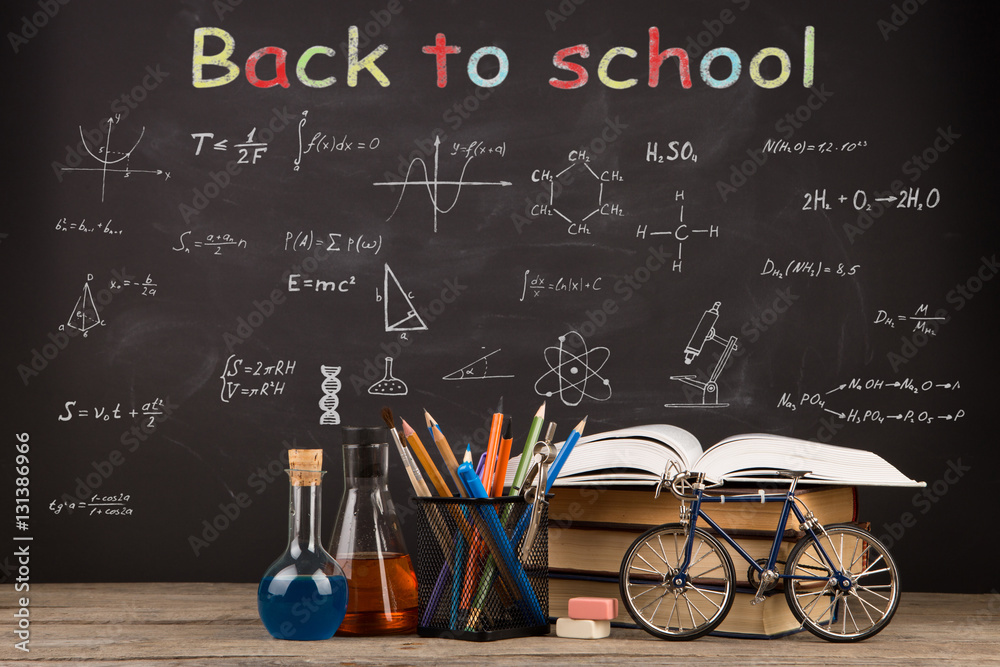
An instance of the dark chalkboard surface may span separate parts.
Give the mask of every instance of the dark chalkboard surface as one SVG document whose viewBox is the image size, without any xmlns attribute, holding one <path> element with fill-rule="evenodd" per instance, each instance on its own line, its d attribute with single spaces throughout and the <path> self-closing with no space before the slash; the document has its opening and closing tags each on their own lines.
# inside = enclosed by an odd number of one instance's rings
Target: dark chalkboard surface
<svg viewBox="0 0 1000 667">
<path fill-rule="evenodd" d="M 490 414 L 502 396 L 520 448 L 531 416 L 543 399 L 562 436 L 587 414 L 588 433 L 654 421 L 690 429 L 706 446 L 734 433 L 766 431 L 872 450 L 929 486 L 925 489 L 863 489 L 860 516 L 892 545 L 911 590 L 986 591 L 994 541 L 974 520 L 995 503 L 997 458 L 994 431 L 997 236 L 992 219 L 992 11 L 969 3 L 605 2 L 568 0 L 526 4 L 386 1 L 253 3 L 238 0 L 76 3 L 20 1 L 8 19 L 8 208 L 0 227 L 0 269 L 3 273 L 4 485 L 15 537 L 31 536 L 31 581 L 174 580 L 254 581 L 284 545 L 286 511 L 283 451 L 294 446 L 327 450 L 326 529 L 330 531 L 341 488 L 338 423 L 378 424 L 382 405 L 424 432 L 422 409 L 430 410 L 457 449 L 483 450 Z M 390 480 L 407 536 L 414 530 L 405 476 L 395 456 Z M 1 578 L 16 578 L 14 553 L 25 541 L 7 541 Z M 957 551 L 963 565 L 945 577 L 923 576 Z"/>
</svg>

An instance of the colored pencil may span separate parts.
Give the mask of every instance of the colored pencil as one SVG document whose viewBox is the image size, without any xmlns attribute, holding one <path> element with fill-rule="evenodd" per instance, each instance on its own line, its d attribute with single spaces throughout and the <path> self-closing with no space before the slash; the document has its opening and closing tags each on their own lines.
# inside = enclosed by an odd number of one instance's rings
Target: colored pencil
<svg viewBox="0 0 1000 667">
<path fill-rule="evenodd" d="M 502 433 L 503 420 L 502 407 L 502 398 L 497 410 L 493 415 L 489 435 L 489 439 L 487 445 L 485 470 L 482 482 L 488 492 L 492 489 L 494 480 L 497 461 L 497 457 Z"/>
<path fill-rule="evenodd" d="M 415 454 L 438 494 L 444 497 L 452 497 L 452 493 L 416 433 L 404 418 L 402 421 L 403 427 L 403 435 L 410 448 Z"/>
<path fill-rule="evenodd" d="M 519 464 L 516 470 L 510 490 L 508 495 L 515 495 L 520 492 L 523 481 L 527 473 L 534 446 L 540 437 L 542 428 L 545 420 L 545 409 L 546 405 L 544 401 L 535 414 L 531 422 Z"/>
<path fill-rule="evenodd" d="M 454 454 L 437 421 L 436 421 L 425 408 L 425 420 L 431 436 L 456 486 L 460 493 L 464 498 L 464 490 L 457 475 L 458 462 Z"/>
<path fill-rule="evenodd" d="M 504 418 L 504 424 L 501 437 L 495 466 L 494 481 L 491 494 L 494 498 L 502 496 L 512 443 L 511 418 L 509 415 Z"/>
<path fill-rule="evenodd" d="M 587 421 L 587 416 L 573 429 L 570 435 L 559 449 L 557 454 L 547 473 L 547 484 L 545 490 L 546 494 L 550 491 L 551 487 L 561 471 L 566 461 L 572 452 L 577 442 L 581 436 Z"/>
</svg>

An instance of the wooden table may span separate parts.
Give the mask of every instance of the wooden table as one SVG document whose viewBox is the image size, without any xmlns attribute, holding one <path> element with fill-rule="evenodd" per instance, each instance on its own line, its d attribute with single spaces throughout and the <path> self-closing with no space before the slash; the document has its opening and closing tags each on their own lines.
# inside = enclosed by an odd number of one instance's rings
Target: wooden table
<svg viewBox="0 0 1000 667">
<path fill-rule="evenodd" d="M 733 639 L 708 637 L 691 642 L 665 642 L 638 630 L 614 629 L 611 638 L 595 641 L 569 640 L 552 636 L 481 643 L 404 636 L 375 638 L 337 638 L 316 643 L 272 640 L 258 620 L 254 584 L 158 583 L 110 583 L 106 584 L 31 584 L 29 593 L 30 633 L 29 654 L 15 648 L 12 619 L 23 593 L 16 593 L 11 585 L 2 586 L 0 660 L 31 660 L 39 664 L 252 665 L 286 665 L 306 663 L 360 665 L 479 665 L 508 664 L 581 665 L 659 664 L 744 666 L 749 665 L 1000 665 L 1000 596 L 905 593 L 893 623 L 874 639 L 857 644 L 831 644 L 804 632 L 774 640 Z"/>
</svg>

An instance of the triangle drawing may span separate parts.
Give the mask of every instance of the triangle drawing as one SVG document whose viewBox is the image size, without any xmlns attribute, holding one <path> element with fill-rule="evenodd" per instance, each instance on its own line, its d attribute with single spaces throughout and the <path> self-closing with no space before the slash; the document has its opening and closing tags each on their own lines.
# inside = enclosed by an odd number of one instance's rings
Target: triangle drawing
<svg viewBox="0 0 1000 667">
<path fill-rule="evenodd" d="M 512 375 L 490 375 L 488 372 L 488 358 L 501 350 L 498 349 L 483 356 L 469 364 L 441 378 L 447 380 L 482 379 L 508 378 L 515 377 Z"/>
<path fill-rule="evenodd" d="M 386 262 L 384 277 L 384 312 L 385 332 L 428 330 L 428 327 L 415 308 L 410 297 L 403 288 L 387 263 Z M 405 308 L 395 305 L 399 298 L 405 303 Z M 390 293 L 390 277 L 394 288 Z"/>
</svg>

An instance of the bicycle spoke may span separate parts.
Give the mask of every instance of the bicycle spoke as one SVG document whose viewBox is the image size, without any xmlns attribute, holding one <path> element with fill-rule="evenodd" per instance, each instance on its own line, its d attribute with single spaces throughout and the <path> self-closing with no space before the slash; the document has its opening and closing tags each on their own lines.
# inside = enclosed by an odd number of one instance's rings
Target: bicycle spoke
<svg viewBox="0 0 1000 667">
<path fill-rule="evenodd" d="M 674 598 L 674 602 L 671 608 L 670 614 L 668 615 L 667 622 L 664 627 L 671 627 L 670 622 L 676 609 L 677 605 L 677 597 L 675 594 Z M 680 628 L 679 620 L 678 622 L 678 628 Z"/>
<path fill-rule="evenodd" d="M 808 557 L 812 560 L 818 565 L 822 568 L 829 569 L 828 564 L 813 555 L 810 551 L 806 550 L 803 555 Z"/>
<path fill-rule="evenodd" d="M 637 553 L 636 556 L 638 558 L 648 566 L 657 574 L 662 576 L 664 574 L 655 568 L 655 566 L 648 562 L 642 555 Z"/>
<path fill-rule="evenodd" d="M 657 603 L 665 597 L 670 591 L 665 589 L 664 592 L 639 609 L 638 611 L 642 612 L 646 610 L 650 606 L 655 603 Z"/>
<path fill-rule="evenodd" d="M 875 611 L 884 616 L 884 612 L 878 607 L 870 602 L 859 596 L 858 595 L 858 599 L 861 603 L 863 607 L 866 605 L 870 607 Z"/>
<path fill-rule="evenodd" d="M 636 598 L 640 597 L 660 587 L 662 584 L 656 584 L 651 586 L 645 590 L 633 596 L 630 596 L 630 599 L 634 602 Z M 631 586 L 634 584 L 628 584 Z"/>
<path fill-rule="evenodd" d="M 728 612 L 734 598 L 733 585 L 735 573 L 723 546 L 708 533 L 674 524 L 668 524 L 647 532 L 634 542 L 620 571 L 620 589 L 625 607 L 632 618 L 651 634 L 666 639 L 693 639 L 701 636 L 716 628 Z M 699 577 L 711 577 L 706 588 L 693 583 Z M 687 583 L 675 587 L 674 578 Z M 682 571 L 678 566 L 682 563 L 686 564 Z M 723 587 L 722 591 L 717 590 L 720 582 Z M 663 579 L 654 583 L 657 576 Z M 668 604 L 667 595 L 672 597 Z"/>
<path fill-rule="evenodd" d="M 868 638 L 882 630 L 892 617 L 898 604 L 898 582 L 895 565 L 890 555 L 878 540 L 862 529 L 850 526 L 834 526 L 823 533 L 822 538 L 808 538 L 793 550 L 786 572 L 794 578 L 792 584 L 786 587 L 786 597 L 796 616 L 804 620 L 806 628 L 815 635 L 831 641 L 858 641 Z M 830 575 L 836 574 L 838 583 L 845 576 L 851 581 L 850 591 L 841 591 L 833 578 L 829 578 L 821 590 L 812 590 L 798 578 L 801 573 L 808 573 L 812 567 L 809 563 L 823 564 L 821 559 L 834 564 Z"/>
<path fill-rule="evenodd" d="M 707 596 L 703 590 L 693 586 L 689 586 L 689 590 L 692 590 L 698 593 L 710 604 L 714 606 L 717 610 L 721 610 L 721 604 L 717 604 L 711 599 Z M 712 591 L 724 597 L 725 593 Z"/>
<path fill-rule="evenodd" d="M 867 609 L 864 603 L 865 602 L 856 589 L 854 593 L 861 603 L 861 609 L 865 614 L 868 619 L 869 623 L 869 627 L 874 626 L 875 622 L 872 618 Z"/>
<path fill-rule="evenodd" d="M 666 558 L 666 552 L 664 547 L 662 543 L 662 536 L 657 534 L 657 541 L 660 547 L 660 552 L 658 552 L 650 546 L 647 542 L 647 545 L 650 549 L 663 563 L 668 569 L 672 569 L 670 564 Z"/>
</svg>

